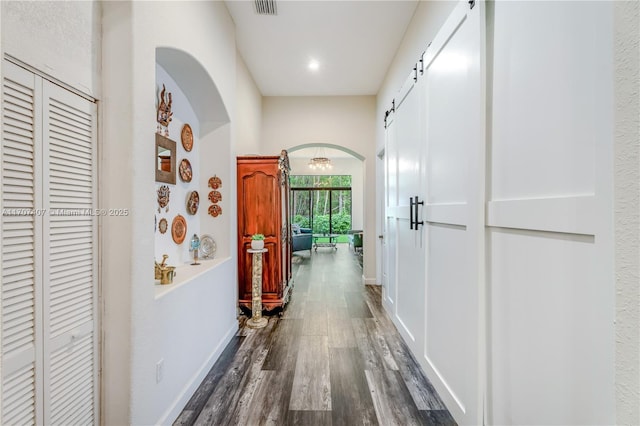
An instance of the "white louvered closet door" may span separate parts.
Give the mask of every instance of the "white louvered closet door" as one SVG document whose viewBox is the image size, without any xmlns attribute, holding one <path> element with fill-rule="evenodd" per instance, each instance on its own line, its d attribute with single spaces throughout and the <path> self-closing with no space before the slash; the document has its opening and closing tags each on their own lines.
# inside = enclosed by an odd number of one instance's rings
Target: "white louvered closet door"
<svg viewBox="0 0 640 426">
<path fill-rule="evenodd" d="M 5 60 L 3 69 L 4 79 L 3 115 L 4 119 L 2 175 L 3 182 L 2 297 L 2 425 L 34 423 L 56 425 L 98 424 L 97 260 L 96 173 L 95 104 Z"/>
</svg>

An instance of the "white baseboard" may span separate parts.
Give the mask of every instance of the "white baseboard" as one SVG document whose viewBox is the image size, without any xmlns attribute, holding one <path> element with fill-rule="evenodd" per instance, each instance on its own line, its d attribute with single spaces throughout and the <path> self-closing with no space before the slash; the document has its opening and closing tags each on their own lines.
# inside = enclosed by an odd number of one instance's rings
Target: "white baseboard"
<svg viewBox="0 0 640 426">
<path fill-rule="evenodd" d="M 363 285 L 379 285 L 375 277 L 373 278 L 367 278 L 363 275 L 362 277 L 362 281 Z"/>
<path fill-rule="evenodd" d="M 174 402 L 155 424 L 159 425 L 172 425 L 213 366 L 238 330 L 238 324 L 235 318 L 233 323 L 217 346 L 189 382 L 187 383 Z"/>
</svg>

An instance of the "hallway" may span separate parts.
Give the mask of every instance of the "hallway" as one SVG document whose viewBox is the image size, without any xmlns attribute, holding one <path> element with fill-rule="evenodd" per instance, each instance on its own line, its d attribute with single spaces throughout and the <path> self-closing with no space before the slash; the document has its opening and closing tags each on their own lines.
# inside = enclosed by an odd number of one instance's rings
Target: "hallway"
<svg viewBox="0 0 640 426">
<path fill-rule="evenodd" d="M 401 425 L 451 425 L 455 423 L 381 306 L 380 287 L 361 285 L 361 270 L 356 257 L 346 244 L 340 244 L 337 250 L 322 248 L 310 255 L 305 251 L 294 254 L 294 286 L 291 300 L 281 318 L 272 315 L 266 328 L 253 330 L 243 326 L 227 347 L 174 424 L 179 425 L 283 425 L 356 425 L 360 424 Z"/>
</svg>

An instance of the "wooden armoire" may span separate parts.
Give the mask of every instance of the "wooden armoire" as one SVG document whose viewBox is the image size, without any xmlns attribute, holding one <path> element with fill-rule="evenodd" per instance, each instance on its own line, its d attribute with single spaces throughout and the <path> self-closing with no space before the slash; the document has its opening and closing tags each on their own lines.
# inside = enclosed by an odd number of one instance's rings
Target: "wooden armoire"
<svg viewBox="0 0 640 426">
<path fill-rule="evenodd" d="M 262 295 L 263 310 L 269 311 L 284 307 L 288 300 L 292 284 L 291 277 L 291 230 L 289 212 L 289 161 L 287 153 L 284 149 L 279 156 L 242 156 L 237 158 L 238 245 L 239 306 L 251 310 L 252 302 L 252 255 L 246 251 L 251 247 L 251 238 L 253 234 L 264 234 L 265 238 L 264 248 L 268 251 L 263 254 Z"/>
</svg>

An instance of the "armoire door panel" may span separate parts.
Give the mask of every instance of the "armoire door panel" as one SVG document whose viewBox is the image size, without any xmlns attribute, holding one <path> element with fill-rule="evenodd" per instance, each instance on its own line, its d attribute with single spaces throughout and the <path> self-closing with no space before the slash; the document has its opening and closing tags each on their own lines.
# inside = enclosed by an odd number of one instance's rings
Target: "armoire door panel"
<svg viewBox="0 0 640 426">
<path fill-rule="evenodd" d="M 243 229 L 249 233 L 244 235 L 249 237 L 254 233 L 260 233 L 268 237 L 275 237 L 280 235 L 280 229 L 277 218 L 274 214 L 279 212 L 279 188 L 277 176 L 273 175 L 268 175 L 260 171 L 256 171 L 242 178 L 242 204 Z"/>
<path fill-rule="evenodd" d="M 239 303 L 241 307 L 252 309 L 252 254 L 247 252 L 251 245 L 251 235 L 258 233 L 265 234 L 264 247 L 267 251 L 262 254 L 262 291 L 263 309 L 270 310 L 283 307 L 288 299 L 291 277 L 291 254 L 290 221 L 288 210 L 288 170 L 283 169 L 288 162 L 285 151 L 282 156 L 244 157 L 237 157 L 238 207 L 238 273 Z"/>
</svg>

